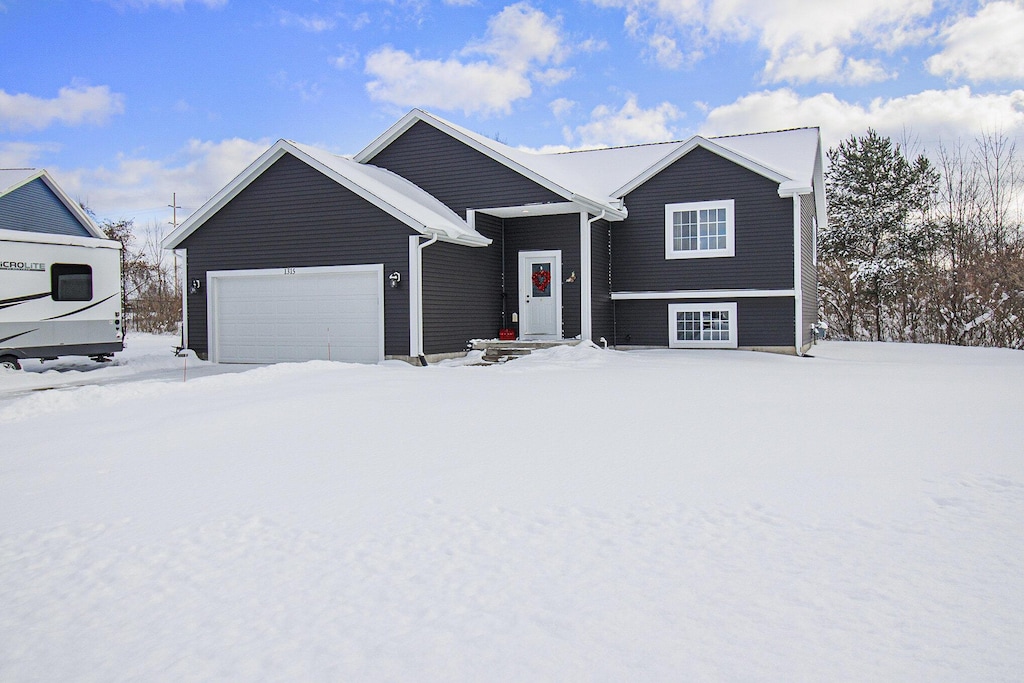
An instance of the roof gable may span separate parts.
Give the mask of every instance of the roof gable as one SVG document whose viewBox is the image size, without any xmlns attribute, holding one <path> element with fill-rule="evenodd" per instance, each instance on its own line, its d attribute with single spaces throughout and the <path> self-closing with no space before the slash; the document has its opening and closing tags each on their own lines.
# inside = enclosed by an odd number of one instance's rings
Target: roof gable
<svg viewBox="0 0 1024 683">
<path fill-rule="evenodd" d="M 356 163 L 350 159 L 312 147 L 285 140 L 279 140 L 230 183 L 193 214 L 163 241 L 164 248 L 174 249 L 286 153 L 291 155 L 424 235 L 436 235 L 440 240 L 474 246 L 485 246 L 491 242 L 471 228 L 465 221 L 435 198 L 403 178 L 386 170 L 370 165 Z"/>
<path fill-rule="evenodd" d="M 21 168 L 17 169 L 0 169 L 0 228 L 20 231 L 100 238 L 105 238 L 104 234 L 80 206 L 67 195 L 44 169 Z"/>
<path fill-rule="evenodd" d="M 379 153 L 419 122 L 427 124 L 483 154 L 548 190 L 571 202 L 575 202 L 594 212 L 605 211 L 612 218 L 621 220 L 627 214 L 614 198 L 583 191 L 564 174 L 558 172 L 557 164 L 552 165 L 544 160 L 552 155 L 536 154 L 513 148 L 418 109 L 413 109 L 352 158 L 359 163 L 369 163 Z"/>
</svg>

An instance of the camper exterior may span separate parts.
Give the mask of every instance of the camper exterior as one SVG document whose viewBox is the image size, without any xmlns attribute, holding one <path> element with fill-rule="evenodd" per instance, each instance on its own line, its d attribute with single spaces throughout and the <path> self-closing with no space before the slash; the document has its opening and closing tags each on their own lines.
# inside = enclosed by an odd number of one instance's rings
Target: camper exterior
<svg viewBox="0 0 1024 683">
<path fill-rule="evenodd" d="M 121 289 L 121 243 L 114 241 L 89 237 L 0 229 L 0 365 L 14 369 L 20 368 L 20 360 L 31 358 L 50 359 L 68 355 L 81 355 L 103 360 L 123 349 L 123 337 Z"/>
</svg>

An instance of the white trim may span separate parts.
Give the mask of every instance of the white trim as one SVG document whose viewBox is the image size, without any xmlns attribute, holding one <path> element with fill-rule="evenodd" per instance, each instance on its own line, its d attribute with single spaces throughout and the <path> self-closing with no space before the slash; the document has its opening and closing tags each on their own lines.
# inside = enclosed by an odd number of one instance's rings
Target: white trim
<svg viewBox="0 0 1024 683">
<path fill-rule="evenodd" d="M 409 293 L 409 355 L 414 358 L 422 353 L 420 330 L 420 318 L 422 310 L 422 265 L 421 252 L 419 248 L 420 236 L 412 235 L 408 237 L 409 245 L 409 281 L 408 285 Z"/>
<path fill-rule="evenodd" d="M 187 249 L 178 250 L 182 259 L 182 271 L 181 275 L 182 281 L 181 293 L 182 301 L 182 342 L 183 348 L 189 348 L 188 321 L 188 298 L 189 286 L 187 263 Z"/>
<path fill-rule="evenodd" d="M 791 179 L 778 172 L 751 159 L 700 136 L 694 136 L 665 156 L 624 185 L 610 194 L 614 197 L 623 197 L 642 185 L 673 163 L 687 154 L 698 146 L 703 148 L 738 165 L 781 184 Z"/>
<path fill-rule="evenodd" d="M 216 288 L 218 279 L 239 277 L 277 275 L 281 277 L 291 277 L 295 275 L 306 275 L 324 273 L 377 272 L 379 298 L 378 303 L 378 362 L 384 360 L 384 263 L 341 266 L 331 266 L 251 269 L 207 271 L 206 276 L 207 308 L 207 343 L 209 360 L 214 363 L 219 362 L 219 354 L 217 331 Z"/>
<path fill-rule="evenodd" d="M 719 303 L 687 304 L 669 304 L 668 312 L 669 348 L 738 348 L 737 306 L 736 302 L 721 302 Z M 706 311 L 725 311 L 729 313 L 728 324 L 728 340 L 709 341 L 697 340 L 678 340 L 677 329 L 677 313 L 682 312 L 704 312 Z"/>
<path fill-rule="evenodd" d="M 611 300 L 676 300 L 699 299 L 740 298 L 792 297 L 796 294 L 793 289 L 777 290 L 686 290 L 664 291 L 611 292 Z"/>
<path fill-rule="evenodd" d="M 542 250 L 530 251 L 519 251 L 517 258 L 518 298 L 520 334 L 520 338 L 524 340 L 563 339 L 562 292 L 563 288 L 562 277 L 562 250 Z M 525 272 L 523 265 L 526 258 L 546 258 L 552 261 L 552 272 L 551 285 L 554 289 L 553 293 L 556 316 L 556 331 L 552 336 L 544 335 L 526 335 L 522 332 L 526 301 L 525 302 L 526 292 L 531 281 Z"/>
<path fill-rule="evenodd" d="M 592 273 L 592 225 L 587 212 L 580 212 L 580 250 L 581 258 L 579 282 L 581 297 L 581 340 L 592 340 L 592 293 L 591 289 Z"/>
<path fill-rule="evenodd" d="M 795 311 L 795 346 L 798 357 L 803 355 L 802 348 L 803 319 L 802 304 L 803 297 L 802 288 L 802 251 L 801 200 L 800 195 L 793 195 L 794 248 L 794 289 Z"/>
<path fill-rule="evenodd" d="M 669 260 L 676 259 L 688 259 L 733 257 L 735 253 L 735 203 L 733 199 L 723 199 L 719 200 L 665 204 L 665 258 Z M 673 214 L 677 212 L 695 211 L 726 208 L 726 248 L 719 249 L 675 250 L 674 243 Z"/>
</svg>

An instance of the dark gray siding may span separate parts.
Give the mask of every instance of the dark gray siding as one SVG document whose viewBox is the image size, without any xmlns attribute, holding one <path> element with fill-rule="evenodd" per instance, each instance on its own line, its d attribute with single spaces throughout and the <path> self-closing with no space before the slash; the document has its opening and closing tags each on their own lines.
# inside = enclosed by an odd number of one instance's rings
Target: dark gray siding
<svg viewBox="0 0 1024 683">
<path fill-rule="evenodd" d="M 383 263 L 385 276 L 395 271 L 401 273 L 403 282 L 408 282 L 408 237 L 416 233 L 399 221 L 290 155 L 285 155 L 251 183 L 181 244 L 187 249 L 188 281 L 199 279 L 204 289 L 188 298 L 189 347 L 201 355 L 208 353 L 206 272 L 216 270 L 353 265 Z M 385 354 L 406 356 L 409 352 L 409 293 L 407 287 L 393 288 L 385 285 Z"/>
<path fill-rule="evenodd" d="M 0 198 L 0 229 L 91 237 L 92 235 L 50 189 L 40 177 L 30 182 Z"/>
<path fill-rule="evenodd" d="M 602 336 L 611 344 L 614 331 L 614 306 L 610 296 L 610 223 L 602 220 L 592 223 L 591 242 L 591 255 L 592 277 L 591 289 L 592 305 L 592 335 L 596 343 Z"/>
<path fill-rule="evenodd" d="M 518 260 L 520 251 L 551 250 L 561 250 L 563 338 L 574 338 L 581 333 L 581 309 L 580 280 L 570 283 L 563 282 L 574 270 L 579 276 L 581 263 L 580 257 L 579 214 L 528 217 L 504 220 L 505 250 L 505 281 L 506 305 L 509 313 L 518 312 L 519 301 L 518 286 Z"/>
<path fill-rule="evenodd" d="M 793 228 L 793 202 L 778 196 L 778 184 L 698 147 L 625 197 L 630 216 L 612 229 L 613 287 L 614 291 L 650 291 L 728 289 L 791 289 L 794 283 Z M 665 258 L 665 204 L 733 198 L 735 202 L 735 257 L 669 260 Z"/>
<path fill-rule="evenodd" d="M 426 123 L 419 121 L 370 160 L 371 164 L 385 168 L 406 178 L 444 203 L 465 218 L 467 209 L 490 208 L 527 204 L 566 201 L 561 197 Z"/>
<path fill-rule="evenodd" d="M 501 220 L 490 216 L 477 214 L 476 231 L 494 241 L 489 247 L 470 247 L 438 242 L 423 250 L 423 271 L 424 297 L 423 302 L 424 350 L 427 354 L 465 351 L 469 340 L 476 338 L 496 338 L 502 322 L 502 229 Z"/>
<path fill-rule="evenodd" d="M 815 239 L 814 230 L 815 202 L 813 193 L 801 196 L 801 248 L 802 304 L 802 319 L 801 326 L 804 345 L 811 343 L 813 336 L 811 329 L 816 323 L 818 314 L 817 291 L 817 272 L 814 260 L 814 243 Z"/>
<path fill-rule="evenodd" d="M 736 299 L 737 313 L 738 345 L 742 347 L 793 347 L 795 302 L 793 297 L 762 297 Z M 688 300 L 620 300 L 615 302 L 616 330 L 616 345 L 669 346 L 668 307 L 669 303 L 719 303 L 725 300 Z"/>
</svg>

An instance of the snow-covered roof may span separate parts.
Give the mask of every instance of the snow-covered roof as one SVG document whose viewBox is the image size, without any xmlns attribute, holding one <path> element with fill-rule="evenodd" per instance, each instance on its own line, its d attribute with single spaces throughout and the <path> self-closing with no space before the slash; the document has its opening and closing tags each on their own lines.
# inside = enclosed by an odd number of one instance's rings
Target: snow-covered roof
<svg viewBox="0 0 1024 683">
<path fill-rule="evenodd" d="M 314 147 L 287 140 L 279 140 L 230 183 L 193 214 L 163 241 L 164 248 L 173 249 L 268 168 L 285 154 L 292 155 L 424 235 L 436 235 L 440 240 L 473 246 L 487 246 L 491 240 L 476 232 L 457 214 L 428 193 L 409 181 L 387 170 L 371 165 L 358 163 L 349 158 Z"/>
<path fill-rule="evenodd" d="M 415 108 L 353 158 L 366 163 L 419 120 L 445 132 L 571 201 L 610 211 L 612 220 L 626 217 L 621 198 L 696 147 L 700 146 L 779 183 L 781 194 L 803 194 L 811 191 L 820 156 L 819 133 L 817 127 L 741 135 L 705 138 L 699 135 L 679 141 L 558 153 L 537 153 L 514 148 L 426 112 Z"/>
<path fill-rule="evenodd" d="M 71 199 L 53 179 L 45 169 L 31 168 L 11 168 L 9 169 L 0 169 L 0 197 L 4 196 L 33 181 L 39 179 L 44 183 L 81 224 L 89 234 L 96 238 L 105 239 L 105 235 L 78 203 Z"/>
</svg>

